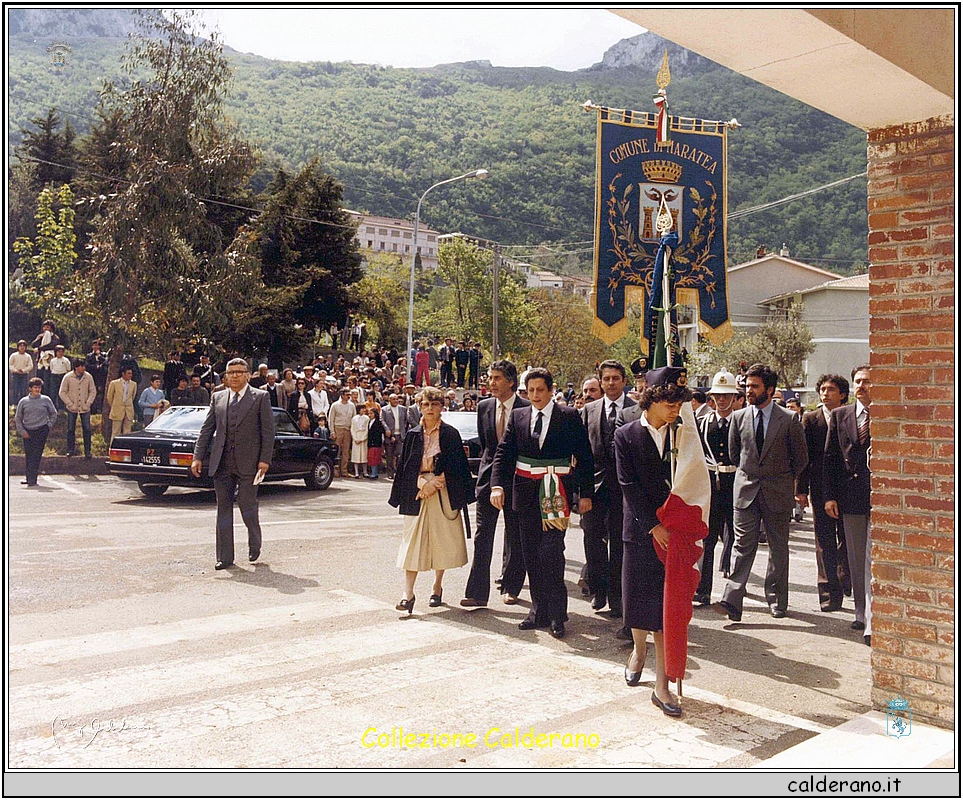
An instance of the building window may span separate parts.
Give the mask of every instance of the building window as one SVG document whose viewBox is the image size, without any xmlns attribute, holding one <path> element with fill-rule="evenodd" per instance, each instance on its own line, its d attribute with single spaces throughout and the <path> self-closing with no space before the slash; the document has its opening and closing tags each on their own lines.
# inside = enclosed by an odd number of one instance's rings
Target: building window
<svg viewBox="0 0 963 800">
<path fill-rule="evenodd" d="M 373 240 L 367 240 L 367 247 L 368 249 L 372 249 L 373 247 Z"/>
<path fill-rule="evenodd" d="M 400 231 L 396 230 L 392 230 L 390 235 L 394 238 L 399 238 L 400 236 Z"/>
<path fill-rule="evenodd" d="M 407 231 L 405 231 L 403 235 L 403 238 L 407 239 L 411 239 L 412 237 L 412 233 Z"/>
<path fill-rule="evenodd" d="M 393 242 L 392 247 L 393 252 L 397 252 L 398 250 L 398 244 Z"/>
<path fill-rule="evenodd" d="M 379 242 L 380 249 L 383 250 L 385 249 L 385 243 L 383 242 Z"/>
<path fill-rule="evenodd" d="M 372 235 L 375 231 L 375 228 L 372 226 L 366 226 L 366 233 L 371 233 Z"/>
<path fill-rule="evenodd" d="M 434 235 L 429 234 L 426 239 L 430 242 L 434 242 L 436 240 Z"/>
<path fill-rule="evenodd" d="M 406 254 L 410 252 L 411 246 L 406 244 L 404 247 L 405 252 Z"/>
<path fill-rule="evenodd" d="M 387 236 L 388 232 L 387 229 L 381 228 L 378 229 L 378 234 L 382 236 Z"/>
</svg>

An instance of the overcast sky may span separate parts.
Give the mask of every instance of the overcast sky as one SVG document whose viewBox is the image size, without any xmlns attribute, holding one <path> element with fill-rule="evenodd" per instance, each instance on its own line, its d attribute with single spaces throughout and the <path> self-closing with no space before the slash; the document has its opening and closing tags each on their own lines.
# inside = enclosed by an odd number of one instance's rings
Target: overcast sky
<svg viewBox="0 0 963 800">
<path fill-rule="evenodd" d="M 349 61 L 399 67 L 425 67 L 443 63 L 486 59 L 496 66 L 547 66 L 569 71 L 587 67 L 600 61 L 606 49 L 622 39 L 643 33 L 643 29 L 602 8 L 474 9 L 314 9 L 277 7 L 269 9 L 245 8 L 227 9 L 205 8 L 201 13 L 206 22 L 220 31 L 225 44 L 241 52 L 248 52 L 274 59 L 297 61 Z"/>
</svg>

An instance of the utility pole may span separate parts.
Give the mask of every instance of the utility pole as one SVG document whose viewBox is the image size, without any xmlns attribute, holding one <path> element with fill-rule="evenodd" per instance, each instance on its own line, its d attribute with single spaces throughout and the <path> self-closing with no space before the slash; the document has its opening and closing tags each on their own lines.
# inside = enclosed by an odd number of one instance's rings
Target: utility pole
<svg viewBox="0 0 963 800">
<path fill-rule="evenodd" d="M 501 258 L 500 251 L 500 245 L 496 243 L 493 249 L 493 318 L 492 353 L 493 361 L 499 359 L 499 330 L 498 326 L 499 312 L 499 271 Z"/>
</svg>

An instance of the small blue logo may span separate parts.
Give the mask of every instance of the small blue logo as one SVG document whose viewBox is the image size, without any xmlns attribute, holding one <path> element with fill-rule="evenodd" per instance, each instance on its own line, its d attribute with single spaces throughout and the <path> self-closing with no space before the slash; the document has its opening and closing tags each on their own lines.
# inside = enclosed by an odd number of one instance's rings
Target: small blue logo
<svg viewBox="0 0 963 800">
<path fill-rule="evenodd" d="M 887 704 L 888 708 L 886 722 L 886 731 L 887 735 L 899 738 L 910 735 L 912 731 L 912 711 L 907 700 L 899 696 L 889 700 Z"/>
</svg>

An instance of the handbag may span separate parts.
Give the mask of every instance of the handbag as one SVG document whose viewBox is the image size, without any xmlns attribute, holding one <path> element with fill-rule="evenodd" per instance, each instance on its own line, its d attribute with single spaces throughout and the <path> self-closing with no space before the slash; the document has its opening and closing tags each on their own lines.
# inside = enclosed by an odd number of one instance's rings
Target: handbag
<svg viewBox="0 0 963 800">
<path fill-rule="evenodd" d="M 300 408 L 298 419 L 298 427 L 303 433 L 311 433 L 311 420 L 306 410 Z"/>
</svg>

